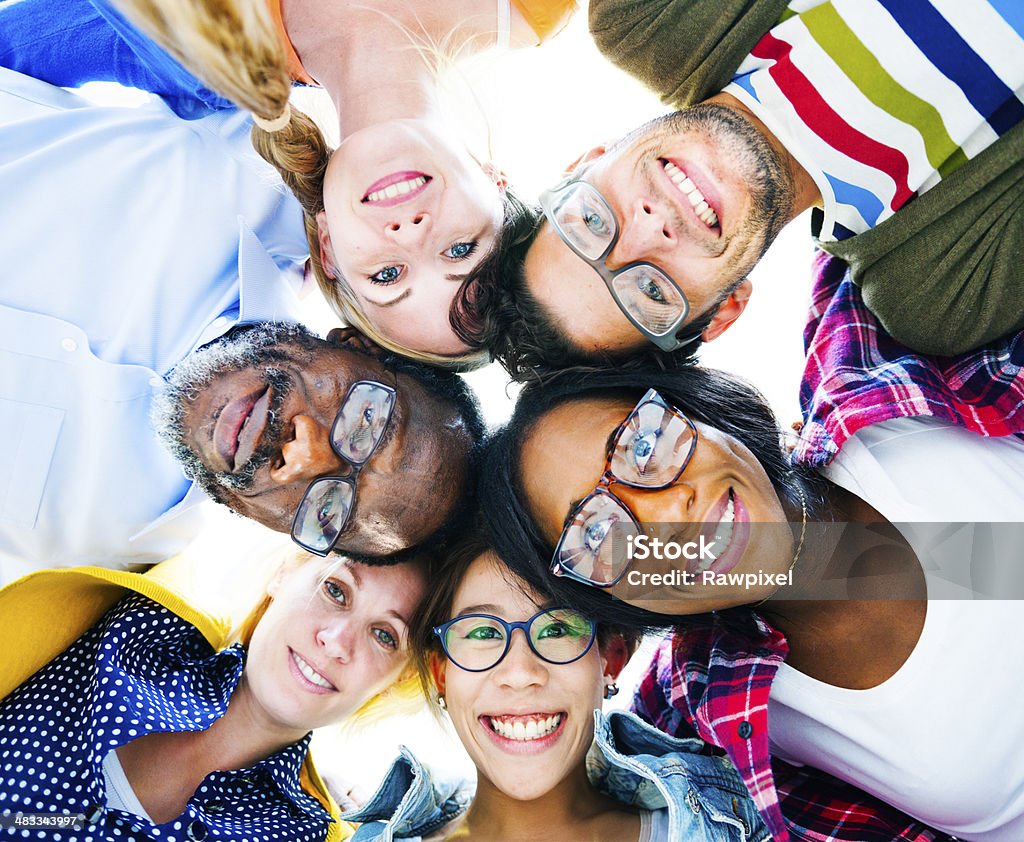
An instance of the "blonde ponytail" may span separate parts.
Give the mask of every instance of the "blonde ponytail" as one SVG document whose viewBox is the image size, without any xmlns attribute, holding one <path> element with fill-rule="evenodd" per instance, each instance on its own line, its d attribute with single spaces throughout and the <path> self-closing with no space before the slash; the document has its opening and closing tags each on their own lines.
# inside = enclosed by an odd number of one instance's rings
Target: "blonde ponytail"
<svg viewBox="0 0 1024 842">
<path fill-rule="evenodd" d="M 411 350 L 384 337 L 363 314 L 361 305 L 343 276 L 329 277 L 321 262 L 316 216 L 323 208 L 323 182 L 331 151 L 319 127 L 308 116 L 288 105 L 292 82 L 285 50 L 265 0 L 114 0 L 115 4 L 140 28 L 209 88 L 260 118 L 258 122 L 277 130 L 270 132 L 254 124 L 251 141 L 259 154 L 277 170 L 302 207 L 313 273 L 323 294 L 335 313 L 347 324 L 356 328 L 387 350 L 427 363 L 460 370 L 478 367 L 489 361 L 485 350 L 454 357 Z"/>
<path fill-rule="evenodd" d="M 284 48 L 264 0 L 115 0 L 116 5 L 141 29 L 208 87 L 264 120 L 273 121 L 286 111 L 292 84 Z"/>
</svg>

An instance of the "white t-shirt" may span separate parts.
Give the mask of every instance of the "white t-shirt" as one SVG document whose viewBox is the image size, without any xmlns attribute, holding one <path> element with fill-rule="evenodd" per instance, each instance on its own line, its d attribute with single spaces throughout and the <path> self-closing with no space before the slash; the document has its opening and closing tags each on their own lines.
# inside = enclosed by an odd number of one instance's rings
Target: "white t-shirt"
<svg viewBox="0 0 1024 842">
<path fill-rule="evenodd" d="M 967 599 L 964 585 L 950 582 L 949 570 L 927 576 L 929 600 L 922 636 L 904 665 L 883 684 L 868 690 L 850 690 L 825 684 L 783 664 L 774 680 L 769 706 L 772 753 L 791 763 L 812 765 L 855 785 L 928 824 L 961 838 L 983 842 L 1020 842 L 1024 837 L 1024 681 L 1024 658 L 1018 645 L 1024 602 Z M 936 534 L 927 524 L 903 522 L 933 520 L 935 528 L 949 530 L 944 520 L 1024 519 L 1024 443 L 1017 439 L 986 439 L 934 419 L 903 418 L 868 427 L 854 436 L 824 473 L 833 481 L 866 500 L 901 530 L 921 560 L 934 557 Z M 1015 541 L 1009 532 L 994 544 L 997 565 L 1024 566 L 1024 542 Z M 955 532 L 948 542 L 955 549 Z"/>
<path fill-rule="evenodd" d="M 107 805 L 109 809 L 115 809 L 135 815 L 155 824 L 138 798 L 126 776 L 115 750 L 110 750 L 104 758 L 102 766 L 107 797 Z"/>
</svg>

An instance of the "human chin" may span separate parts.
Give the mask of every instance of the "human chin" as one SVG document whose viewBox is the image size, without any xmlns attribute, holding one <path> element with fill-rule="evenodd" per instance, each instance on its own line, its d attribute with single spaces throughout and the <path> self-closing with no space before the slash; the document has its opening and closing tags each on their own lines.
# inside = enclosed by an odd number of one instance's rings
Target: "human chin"
<svg viewBox="0 0 1024 842">
<path fill-rule="evenodd" d="M 518 800 L 532 800 L 547 794 L 565 779 L 577 765 L 582 763 L 593 738 L 592 715 L 589 711 L 548 709 L 522 713 L 511 713 L 497 709 L 480 715 L 468 726 L 473 730 L 471 739 L 462 738 L 468 752 L 479 770 L 503 793 Z"/>
</svg>

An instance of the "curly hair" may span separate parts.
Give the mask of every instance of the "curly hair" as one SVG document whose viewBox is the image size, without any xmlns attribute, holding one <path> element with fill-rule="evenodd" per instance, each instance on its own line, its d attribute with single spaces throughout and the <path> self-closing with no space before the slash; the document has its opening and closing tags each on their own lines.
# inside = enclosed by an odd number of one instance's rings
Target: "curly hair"
<svg viewBox="0 0 1024 842">
<path fill-rule="evenodd" d="M 714 317 L 718 306 L 713 306 L 687 326 L 686 335 L 694 338 L 691 343 L 674 352 L 665 352 L 648 342 L 643 349 L 616 353 L 610 350 L 590 351 L 579 349 L 555 322 L 543 304 L 530 291 L 524 269 L 525 260 L 536 237 L 545 223 L 545 218 L 538 206 L 522 204 L 518 214 L 508 219 L 488 255 L 472 270 L 453 302 L 451 322 L 454 331 L 467 344 L 486 347 L 513 379 L 522 382 L 541 380 L 565 369 L 642 368 L 653 366 L 664 369 L 692 365 L 700 342 L 700 336 Z"/>
</svg>

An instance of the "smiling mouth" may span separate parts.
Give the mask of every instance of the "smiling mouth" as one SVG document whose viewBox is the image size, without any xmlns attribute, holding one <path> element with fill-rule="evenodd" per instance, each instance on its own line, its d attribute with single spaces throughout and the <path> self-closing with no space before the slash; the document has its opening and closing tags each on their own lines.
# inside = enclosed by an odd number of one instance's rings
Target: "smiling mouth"
<svg viewBox="0 0 1024 842">
<path fill-rule="evenodd" d="M 317 687 L 336 692 L 337 688 L 296 652 L 290 649 L 289 650 L 293 663 L 303 677 L 312 684 Z"/>
<path fill-rule="evenodd" d="M 484 723 L 495 733 L 505 739 L 520 742 L 529 742 L 542 739 L 549 736 L 558 730 L 564 718 L 563 712 L 553 714 L 542 714 L 483 716 Z"/>
<path fill-rule="evenodd" d="M 228 471 L 234 471 L 254 451 L 260 435 L 265 427 L 271 398 L 271 391 L 269 385 L 228 402 L 219 413 L 213 431 L 213 445 L 218 455 L 223 461 Z M 243 458 L 239 459 L 240 451 Z"/>
<path fill-rule="evenodd" d="M 385 177 L 372 184 L 362 198 L 360 203 L 383 207 L 387 207 L 402 203 L 424 191 L 433 178 L 423 173 L 413 172 L 398 172 Z"/>
<path fill-rule="evenodd" d="M 697 186 L 680 167 L 666 159 L 659 159 L 660 164 L 668 177 L 692 209 L 697 218 L 708 228 L 716 231 L 720 229 L 718 215 Z"/>
</svg>

